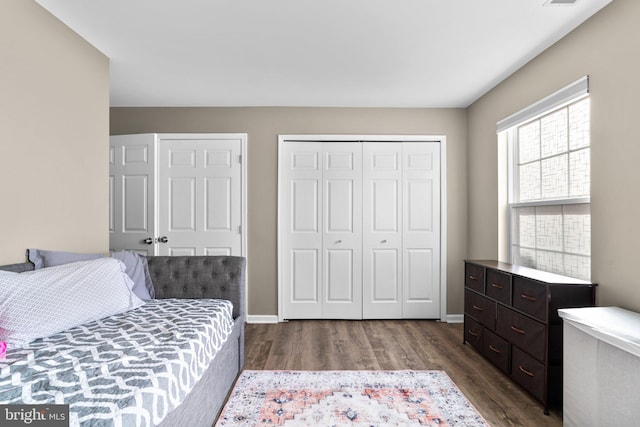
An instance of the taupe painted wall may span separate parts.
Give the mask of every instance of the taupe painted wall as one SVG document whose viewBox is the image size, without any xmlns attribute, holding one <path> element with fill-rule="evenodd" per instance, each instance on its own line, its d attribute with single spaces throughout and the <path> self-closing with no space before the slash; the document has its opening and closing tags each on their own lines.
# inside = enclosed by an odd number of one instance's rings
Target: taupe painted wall
<svg viewBox="0 0 640 427">
<path fill-rule="evenodd" d="M 249 277 L 248 310 L 250 315 L 277 315 L 277 139 L 279 134 L 406 134 L 445 135 L 447 139 L 447 199 L 448 314 L 459 314 L 463 312 L 462 289 L 462 261 L 466 253 L 467 236 L 466 113 L 465 109 L 367 109 L 345 108 L 111 108 L 111 134 L 158 132 L 248 132 L 248 251 Z"/>
<path fill-rule="evenodd" d="M 108 174 L 109 64 L 107 58 L 32 0 L 1 0 L 0 5 L 0 181 L 0 264 L 24 261 L 26 247 L 35 247 L 77 251 L 108 251 Z"/>
<path fill-rule="evenodd" d="M 640 244 L 640 134 L 637 129 L 640 117 L 640 2 L 636 0 L 614 0 L 611 4 L 546 51 L 472 105 L 468 110 L 469 182 L 469 256 L 473 258 L 496 258 L 498 251 L 496 122 L 555 91 L 584 75 L 589 75 L 592 111 L 591 197 L 592 205 L 592 280 L 599 283 L 597 292 L 599 305 L 616 305 L 640 312 L 640 282 L 637 268 Z"/>
</svg>

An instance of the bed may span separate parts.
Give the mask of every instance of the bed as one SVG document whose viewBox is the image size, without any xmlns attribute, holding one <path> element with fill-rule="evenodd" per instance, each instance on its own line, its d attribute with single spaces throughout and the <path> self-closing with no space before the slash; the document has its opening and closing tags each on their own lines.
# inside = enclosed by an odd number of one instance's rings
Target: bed
<svg viewBox="0 0 640 427">
<path fill-rule="evenodd" d="M 10 349 L 0 364 L 0 403 L 22 404 L 27 403 L 69 404 L 71 425 L 176 426 L 212 426 L 243 365 L 244 357 L 245 258 L 222 256 L 146 257 L 155 298 L 136 308 L 86 323 L 33 341 L 21 348 Z M 0 266 L 0 270 L 26 272 L 34 269 L 33 263 Z"/>
</svg>

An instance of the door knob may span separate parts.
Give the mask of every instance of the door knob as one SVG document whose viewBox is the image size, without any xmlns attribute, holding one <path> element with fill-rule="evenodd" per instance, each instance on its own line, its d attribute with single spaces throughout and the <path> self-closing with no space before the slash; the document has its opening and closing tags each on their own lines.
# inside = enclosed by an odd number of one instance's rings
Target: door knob
<svg viewBox="0 0 640 427">
<path fill-rule="evenodd" d="M 157 241 L 161 243 L 166 243 L 168 242 L 168 238 L 165 236 L 163 236 L 157 239 Z"/>
<path fill-rule="evenodd" d="M 141 242 L 148 245 L 154 244 L 153 243 L 153 239 L 150 237 L 149 237 L 145 239 Z"/>
<path fill-rule="evenodd" d="M 386 238 L 385 240 L 382 240 L 381 243 L 387 243 L 387 242 Z"/>
</svg>

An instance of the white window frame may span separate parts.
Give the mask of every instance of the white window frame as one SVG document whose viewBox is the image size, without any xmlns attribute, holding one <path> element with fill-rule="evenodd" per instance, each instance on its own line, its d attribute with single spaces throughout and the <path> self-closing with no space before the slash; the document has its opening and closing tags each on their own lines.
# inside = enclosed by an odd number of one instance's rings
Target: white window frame
<svg viewBox="0 0 640 427">
<path fill-rule="evenodd" d="M 508 185 L 507 195 L 508 199 L 507 210 L 507 249 L 510 262 L 514 262 L 513 243 L 513 211 L 517 208 L 529 207 L 534 208 L 539 207 L 590 204 L 590 197 L 563 198 L 515 202 L 518 185 L 519 175 L 514 168 L 518 163 L 518 139 L 517 130 L 519 126 L 540 118 L 569 105 L 576 103 L 589 95 L 589 83 L 588 76 L 584 76 L 549 96 L 514 114 L 502 120 L 497 123 L 497 132 L 504 135 L 507 141 L 508 153 L 507 171 L 508 177 L 507 181 Z M 573 150 L 569 149 L 565 152 L 568 154 Z"/>
</svg>

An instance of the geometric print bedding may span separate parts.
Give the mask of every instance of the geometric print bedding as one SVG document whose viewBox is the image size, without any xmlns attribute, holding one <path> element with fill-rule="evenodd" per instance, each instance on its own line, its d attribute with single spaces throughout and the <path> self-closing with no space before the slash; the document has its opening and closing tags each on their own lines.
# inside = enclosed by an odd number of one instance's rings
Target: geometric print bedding
<svg viewBox="0 0 640 427">
<path fill-rule="evenodd" d="M 201 377 L 211 361 L 223 345 L 233 328 L 232 305 L 230 301 L 211 299 L 154 299 L 133 310 L 79 326 L 45 338 L 36 340 L 20 349 L 8 350 L 4 360 L 0 360 L 0 404 L 70 404 L 70 426 L 153 426 L 161 422 L 169 412 L 179 405 Z"/>
</svg>

